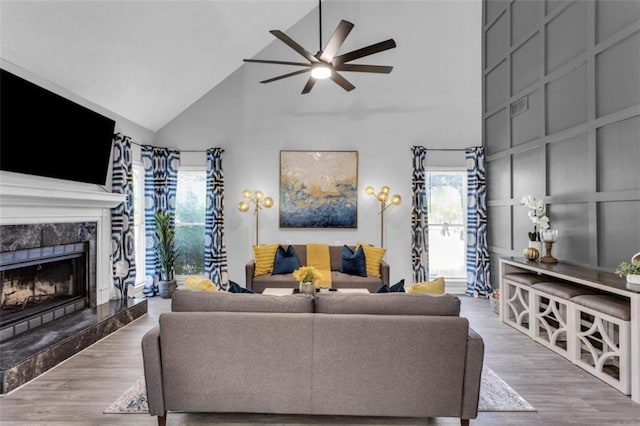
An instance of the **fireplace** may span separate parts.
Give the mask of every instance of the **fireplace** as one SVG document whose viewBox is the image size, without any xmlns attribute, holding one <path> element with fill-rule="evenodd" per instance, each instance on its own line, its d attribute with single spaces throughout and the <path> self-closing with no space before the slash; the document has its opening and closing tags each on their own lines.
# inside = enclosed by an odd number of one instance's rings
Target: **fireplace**
<svg viewBox="0 0 640 426">
<path fill-rule="evenodd" d="M 0 327 L 3 331 L 2 336 L 14 336 L 89 306 L 88 272 L 88 243 L 84 242 L 4 252 L 0 254 Z M 12 332 L 6 331 L 10 327 Z"/>
<path fill-rule="evenodd" d="M 6 341 L 74 313 L 96 306 L 96 222 L 79 222 L 73 223 L 19 225 L 0 226 L 0 342 Z"/>
</svg>

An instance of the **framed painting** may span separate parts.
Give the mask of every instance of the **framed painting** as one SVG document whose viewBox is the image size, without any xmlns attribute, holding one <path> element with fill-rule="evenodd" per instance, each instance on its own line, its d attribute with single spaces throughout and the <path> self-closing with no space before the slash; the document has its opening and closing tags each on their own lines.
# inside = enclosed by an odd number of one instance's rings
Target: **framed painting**
<svg viewBox="0 0 640 426">
<path fill-rule="evenodd" d="M 358 155 L 357 151 L 294 151 L 282 150 L 280 154 L 280 192 L 279 215 L 280 227 L 289 228 L 357 228 L 357 195 Z"/>
</svg>

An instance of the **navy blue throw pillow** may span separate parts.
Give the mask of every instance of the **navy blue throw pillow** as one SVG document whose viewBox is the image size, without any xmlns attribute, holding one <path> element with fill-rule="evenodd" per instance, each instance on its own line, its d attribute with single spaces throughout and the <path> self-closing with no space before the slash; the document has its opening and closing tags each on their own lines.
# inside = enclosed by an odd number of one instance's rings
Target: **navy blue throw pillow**
<svg viewBox="0 0 640 426">
<path fill-rule="evenodd" d="M 366 277 L 366 265 L 364 251 L 361 245 L 354 253 L 348 245 L 344 245 L 342 251 L 342 260 L 340 272 L 351 275 Z"/>
<path fill-rule="evenodd" d="M 254 291 L 241 286 L 237 283 L 232 281 L 229 281 L 229 287 L 228 292 L 233 293 L 257 293 Z"/>
<path fill-rule="evenodd" d="M 390 288 L 387 284 L 383 284 L 383 285 L 379 287 L 376 291 L 376 293 L 388 293 L 390 292 Z"/>
<path fill-rule="evenodd" d="M 298 260 L 297 254 L 293 246 L 289 245 L 286 250 L 281 246 L 278 247 L 276 252 L 272 274 L 271 275 L 292 273 L 293 272 L 300 267 L 299 258 Z"/>
<path fill-rule="evenodd" d="M 389 287 L 389 291 L 392 292 L 405 292 L 404 285 L 404 279 L 401 280 L 395 284 Z"/>
</svg>

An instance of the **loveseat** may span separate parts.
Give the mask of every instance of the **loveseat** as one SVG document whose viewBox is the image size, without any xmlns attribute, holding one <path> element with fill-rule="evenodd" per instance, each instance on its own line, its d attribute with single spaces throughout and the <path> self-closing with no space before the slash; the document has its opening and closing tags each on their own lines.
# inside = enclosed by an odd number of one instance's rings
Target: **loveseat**
<svg viewBox="0 0 640 426">
<path fill-rule="evenodd" d="M 373 294 L 319 293 L 314 297 L 303 294 L 283 296 L 218 292 L 213 293 L 179 289 L 172 297 L 172 311 L 160 314 L 159 325 L 144 334 L 142 345 L 149 414 L 158 417 L 158 425 L 165 424 L 168 411 L 193 412 L 295 414 L 339 416 L 440 417 L 460 417 L 462 426 L 477 417 L 484 348 L 483 339 L 471 329 L 466 318 L 459 316 L 461 302 L 456 296 L 400 293 Z"/>
<path fill-rule="evenodd" d="M 384 284 L 389 284 L 389 265 L 383 260 L 380 262 L 379 277 L 371 275 L 363 276 L 352 275 L 340 272 L 342 264 L 342 254 L 343 246 L 330 245 L 329 250 L 332 286 L 334 288 L 367 288 L 370 292 L 374 292 Z M 265 288 L 294 288 L 299 284 L 290 273 L 273 275 L 269 273 L 255 276 L 255 259 L 252 259 L 245 264 L 246 284 L 247 288 L 259 293 L 263 292 Z M 302 245 L 294 244 L 293 247 L 297 255 L 300 265 L 307 265 L 307 260 L 306 245 Z M 352 245 L 351 249 L 356 249 Z"/>
</svg>

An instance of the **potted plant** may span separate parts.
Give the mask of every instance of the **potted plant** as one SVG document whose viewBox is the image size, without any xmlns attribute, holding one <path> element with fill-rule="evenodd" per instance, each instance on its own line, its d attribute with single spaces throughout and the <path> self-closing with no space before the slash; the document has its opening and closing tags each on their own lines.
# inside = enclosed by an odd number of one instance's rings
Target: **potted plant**
<svg viewBox="0 0 640 426">
<path fill-rule="evenodd" d="M 315 268 L 311 266 L 302 266 L 294 271 L 292 274 L 295 279 L 299 282 L 299 293 L 305 293 L 315 295 L 315 288 L 316 284 L 322 280 L 322 274 Z"/>
<path fill-rule="evenodd" d="M 622 276 L 626 276 L 627 282 L 635 284 L 640 285 L 640 253 L 633 257 L 631 262 L 623 262 L 619 264 L 615 271 L 615 273 L 622 277 Z"/>
<path fill-rule="evenodd" d="M 160 265 L 160 278 L 158 285 L 159 295 L 163 298 L 170 298 L 177 287 L 177 283 L 174 277 L 174 271 L 175 265 L 178 255 L 175 239 L 175 230 L 171 223 L 171 215 L 167 212 L 160 211 L 154 214 L 155 225 L 154 246 L 156 257 Z"/>
</svg>

